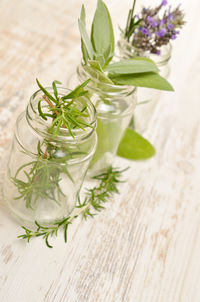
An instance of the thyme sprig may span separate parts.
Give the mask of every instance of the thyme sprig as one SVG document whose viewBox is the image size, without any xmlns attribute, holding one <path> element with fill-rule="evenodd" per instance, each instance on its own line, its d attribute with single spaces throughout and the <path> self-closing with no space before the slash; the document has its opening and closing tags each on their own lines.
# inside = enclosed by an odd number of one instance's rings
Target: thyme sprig
<svg viewBox="0 0 200 302">
<path fill-rule="evenodd" d="M 57 236 L 59 230 L 62 229 L 64 233 L 64 241 L 67 242 L 68 228 L 69 225 L 72 224 L 73 220 L 81 215 L 85 220 L 89 217 L 93 217 L 98 212 L 104 209 L 104 205 L 114 194 L 119 193 L 117 185 L 123 181 L 121 180 L 122 174 L 126 169 L 120 170 L 111 166 L 107 170 L 107 171 L 92 178 L 99 182 L 97 186 L 87 190 L 86 195 L 82 203 L 79 196 L 78 203 L 74 212 L 74 215 L 67 217 L 55 222 L 52 226 L 45 226 L 41 225 L 38 221 L 34 221 L 37 228 L 35 231 L 23 226 L 21 227 L 25 230 L 25 234 L 19 235 L 18 238 L 27 239 L 28 243 L 32 238 L 40 237 L 42 236 L 48 248 L 54 247 L 49 243 L 49 237 Z"/>
</svg>

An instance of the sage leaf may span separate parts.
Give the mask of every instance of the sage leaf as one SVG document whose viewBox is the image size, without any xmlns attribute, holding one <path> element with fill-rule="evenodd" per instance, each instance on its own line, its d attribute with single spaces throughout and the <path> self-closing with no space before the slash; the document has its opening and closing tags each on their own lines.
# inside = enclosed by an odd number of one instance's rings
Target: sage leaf
<svg viewBox="0 0 200 302">
<path fill-rule="evenodd" d="M 106 67 L 110 62 L 111 61 L 114 54 L 112 51 L 111 44 L 110 44 L 106 51 L 105 51 L 103 55 L 104 57 L 105 63 L 103 67 L 105 70 Z"/>
<path fill-rule="evenodd" d="M 154 88 L 155 89 L 169 91 L 174 91 L 174 90 L 170 83 L 158 74 L 156 73 L 150 72 L 148 73 L 129 74 L 125 74 L 117 75 L 109 74 L 109 78 L 115 83 L 113 84 L 122 85 L 128 85 L 138 87 Z"/>
<path fill-rule="evenodd" d="M 86 29 L 85 25 L 82 20 L 79 19 L 78 22 L 80 32 L 83 45 L 82 48 L 85 47 L 89 56 L 90 59 L 93 59 L 94 53 L 93 47 L 90 40 L 88 35 Z"/>
<path fill-rule="evenodd" d="M 91 38 L 91 40 L 93 47 L 97 54 L 104 54 L 104 53 L 109 47 L 111 44 L 111 50 L 114 54 L 114 35 L 112 23 L 110 15 L 108 10 L 105 4 L 102 0 L 98 0 L 97 6 L 94 17 L 92 25 Z"/>
<path fill-rule="evenodd" d="M 94 155 L 90 164 L 90 168 L 93 165 L 104 156 L 106 152 L 107 153 L 111 152 L 111 150 L 116 150 L 115 148 L 120 142 L 121 135 L 120 137 L 119 134 L 121 132 L 121 128 L 118 122 L 114 121 L 107 122 L 105 123 L 103 118 L 102 120 L 100 116 L 97 119 L 97 126 L 96 131 L 98 139 L 97 142 L 97 147 Z"/>
<path fill-rule="evenodd" d="M 102 85 L 105 83 L 109 84 L 113 84 L 112 80 L 103 72 L 99 70 L 99 65 L 95 64 L 97 63 L 91 63 L 94 62 L 98 62 L 96 61 L 90 61 L 90 64 L 92 64 L 92 66 L 86 65 L 84 65 L 84 68 L 87 73 L 88 73 L 91 78 L 98 79 L 98 80 L 95 84 L 95 81 L 91 81 L 91 83 L 96 85 L 97 83 L 97 86 L 101 86 L 99 88 L 103 88 Z"/>
<path fill-rule="evenodd" d="M 81 39 L 81 48 L 84 62 L 86 63 L 84 64 L 87 64 L 89 57 L 89 55 L 86 47 L 83 41 L 83 39 Z M 86 16 L 84 4 L 83 6 L 82 4 L 80 19 L 82 22 L 85 27 L 86 25 Z"/>
<path fill-rule="evenodd" d="M 89 59 L 89 55 L 84 43 L 82 39 L 81 40 L 81 49 L 84 63 L 87 64 Z"/>
<path fill-rule="evenodd" d="M 106 69 L 109 73 L 116 74 L 132 74 L 137 73 L 154 72 L 158 72 L 159 70 L 155 63 L 151 61 L 140 58 L 140 60 L 132 58 L 134 59 L 128 59 L 122 60 L 118 62 L 110 64 L 106 67 Z"/>
<path fill-rule="evenodd" d="M 81 11 L 80 19 L 85 26 L 86 26 L 86 16 L 84 4 L 83 6 L 82 4 Z"/>
<path fill-rule="evenodd" d="M 90 163 L 90 167 L 92 167 L 105 153 L 109 151 L 109 139 L 107 129 L 99 117 L 97 120 L 97 126 L 96 131 L 98 139 L 97 143 L 97 147 L 94 155 Z"/>
<path fill-rule="evenodd" d="M 88 62 L 92 68 L 93 68 L 101 72 L 103 72 L 100 62 L 97 60 L 88 60 Z"/>
<path fill-rule="evenodd" d="M 124 158 L 132 160 L 141 160 L 150 158 L 155 155 L 155 149 L 149 141 L 147 140 L 130 128 L 127 128 L 118 148 L 117 155 Z"/>
</svg>

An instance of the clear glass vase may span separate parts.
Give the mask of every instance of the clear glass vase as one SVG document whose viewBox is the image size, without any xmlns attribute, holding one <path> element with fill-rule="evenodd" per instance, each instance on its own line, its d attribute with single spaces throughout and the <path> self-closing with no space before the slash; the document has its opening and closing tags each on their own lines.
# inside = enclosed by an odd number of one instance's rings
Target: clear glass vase
<svg viewBox="0 0 200 302">
<path fill-rule="evenodd" d="M 31 98 L 26 110 L 18 117 L 17 121 L 6 173 L 4 183 L 3 193 L 4 199 L 10 211 L 24 223 L 30 225 L 37 221 L 44 225 L 49 225 L 60 219 L 66 217 L 71 213 L 75 206 L 80 189 L 89 165 L 96 148 L 97 138 L 95 129 L 96 123 L 96 110 L 92 103 L 84 96 L 74 100 L 80 110 L 87 105 L 88 116 L 86 120 L 92 127 L 86 127 L 85 131 L 77 128 L 72 130 L 74 138 L 66 128 L 61 128 L 59 133 L 54 139 L 48 131 L 50 124 L 48 120 L 46 121 L 39 116 L 37 109 L 38 103 L 43 94 L 39 89 Z M 58 88 L 59 97 L 65 95 L 70 91 L 64 88 Z M 51 87 L 46 89 L 53 94 Z"/>
<path fill-rule="evenodd" d="M 153 114 L 158 101 L 160 97 L 161 92 L 158 90 L 146 88 L 138 88 L 138 100 L 136 109 L 133 117 L 132 124 L 135 130 L 140 133 L 144 132 L 147 128 Z M 169 62 L 171 57 L 172 47 L 170 43 L 161 47 L 161 55 L 151 54 L 147 52 L 142 52 L 141 50 L 137 49 L 121 35 L 120 39 L 118 42 L 118 52 L 117 57 L 125 59 L 132 58 L 135 56 L 141 56 L 148 57 L 154 61 L 157 65 L 160 71 L 160 75 L 167 79 L 170 74 L 170 67 Z"/>
<path fill-rule="evenodd" d="M 90 97 L 97 111 L 97 133 L 98 139 L 96 151 L 90 164 L 90 174 L 95 174 L 103 171 L 111 165 L 115 158 L 119 144 L 124 134 L 125 130 L 128 126 L 133 115 L 137 100 L 136 99 L 136 88 L 129 86 L 119 86 L 107 83 L 103 80 L 101 74 L 93 70 L 89 72 L 85 69 L 84 65 L 80 64 L 77 69 L 78 77 L 80 81 L 90 78 L 91 80 L 87 86 L 90 94 Z"/>
</svg>

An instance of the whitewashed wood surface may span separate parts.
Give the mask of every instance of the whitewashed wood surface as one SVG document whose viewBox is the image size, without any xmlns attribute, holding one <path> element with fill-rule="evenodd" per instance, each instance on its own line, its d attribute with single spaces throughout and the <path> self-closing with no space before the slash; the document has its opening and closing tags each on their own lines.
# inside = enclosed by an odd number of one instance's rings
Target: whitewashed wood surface
<svg viewBox="0 0 200 302">
<path fill-rule="evenodd" d="M 152 160 L 141 162 L 130 162 L 117 158 L 116 165 L 132 167 L 125 174 L 127 182 L 120 186 L 121 194 L 109 202 L 106 209 L 92 220 L 84 221 L 78 220 L 70 227 L 68 244 L 63 243 L 63 234 L 52 240 L 54 248 L 48 250 L 41 239 L 32 240 L 29 244 L 16 238 L 21 231 L 20 227 L 7 212 L 1 201 L 0 206 L 0 302 L 7 302 L 121 302 L 200 302 L 200 296 L 200 79 L 200 2 L 196 0 L 182 0 L 186 14 L 187 24 L 180 37 L 173 46 L 172 70 L 170 80 L 175 87 L 176 93 L 163 93 L 145 135 L 157 147 L 157 154 Z M 0 150 L 1 182 L 10 140 L 17 115 L 23 110 L 31 94 L 36 89 L 35 78 L 37 77 L 46 85 L 55 78 L 65 83 L 80 60 L 80 43 L 77 21 L 80 12 L 81 0 L 0 0 Z M 128 9 L 132 5 L 132 0 L 106 0 L 113 17 L 116 30 L 118 24 L 124 24 Z M 93 15 L 96 4 L 94 0 L 85 0 L 89 21 Z M 171 0 L 173 5 L 180 2 Z M 142 3 L 150 4 L 147 0 Z"/>
</svg>

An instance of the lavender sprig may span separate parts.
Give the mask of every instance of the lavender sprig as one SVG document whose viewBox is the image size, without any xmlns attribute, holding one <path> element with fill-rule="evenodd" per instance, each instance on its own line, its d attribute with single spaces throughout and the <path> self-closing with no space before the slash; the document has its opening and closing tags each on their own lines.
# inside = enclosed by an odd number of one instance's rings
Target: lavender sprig
<svg viewBox="0 0 200 302">
<path fill-rule="evenodd" d="M 133 9 L 130 10 L 129 15 L 129 21 L 127 24 L 124 35 L 127 40 L 130 41 L 133 46 L 139 50 L 143 51 L 147 51 L 154 54 L 160 55 L 161 51 L 161 46 L 166 45 L 171 41 L 169 40 L 175 40 L 179 34 L 182 27 L 185 23 L 184 18 L 184 14 L 179 5 L 174 9 L 171 8 L 171 5 L 167 6 L 168 3 L 167 0 L 162 0 L 161 4 L 154 8 L 146 8 L 144 7 L 139 15 L 134 15 Z M 132 16 L 130 19 L 130 13 L 131 12 Z M 131 19 L 135 21 L 131 23 Z M 137 19 L 139 22 L 135 23 Z"/>
</svg>

